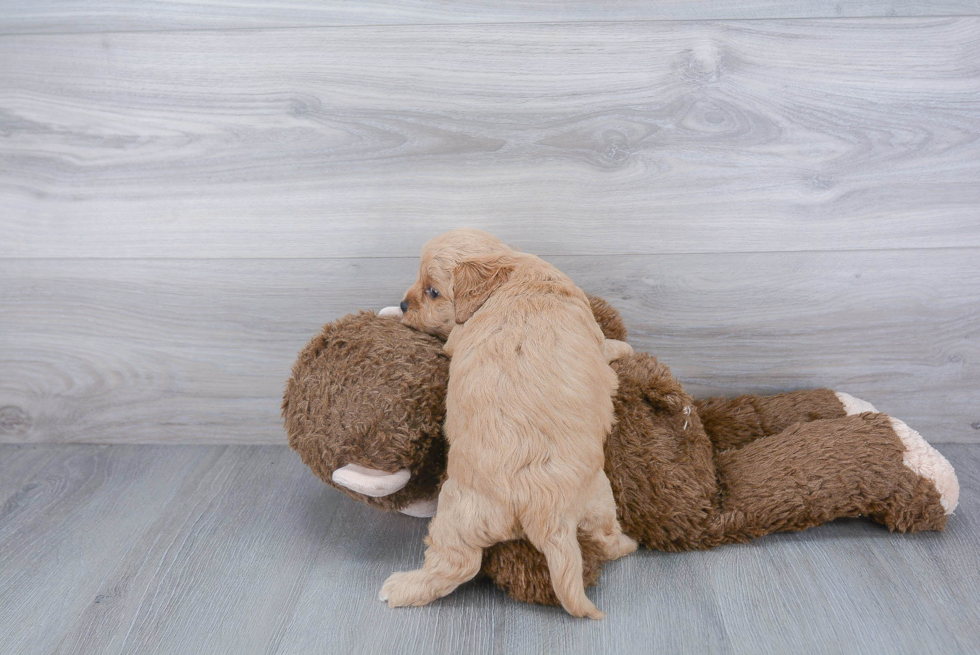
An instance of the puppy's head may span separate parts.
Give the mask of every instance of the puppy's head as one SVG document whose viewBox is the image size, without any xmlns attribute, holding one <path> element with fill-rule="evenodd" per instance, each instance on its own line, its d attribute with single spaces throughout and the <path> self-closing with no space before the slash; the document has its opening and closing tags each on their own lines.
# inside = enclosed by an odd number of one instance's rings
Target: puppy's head
<svg viewBox="0 0 980 655">
<path fill-rule="evenodd" d="M 493 289 L 504 282 L 512 269 L 505 260 L 513 250 L 488 233 L 473 229 L 457 229 L 438 236 L 427 242 L 423 248 L 418 279 L 407 291 L 401 305 L 403 313 L 402 324 L 445 339 L 456 324 L 464 322 L 486 301 Z M 457 309 L 457 298 L 463 300 Z"/>
</svg>

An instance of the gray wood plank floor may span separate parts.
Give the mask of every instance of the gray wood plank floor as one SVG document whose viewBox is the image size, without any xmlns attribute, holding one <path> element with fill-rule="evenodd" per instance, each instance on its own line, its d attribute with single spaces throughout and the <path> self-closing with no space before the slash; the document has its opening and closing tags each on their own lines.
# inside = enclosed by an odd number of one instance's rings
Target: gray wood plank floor
<svg viewBox="0 0 980 655">
<path fill-rule="evenodd" d="M 571 619 L 558 610 L 514 603 L 486 582 L 474 582 L 426 608 L 391 610 L 376 600 L 377 591 L 388 573 L 420 564 L 425 521 L 369 509 L 320 483 L 288 448 L 273 446 L 159 446 L 1 445 L 0 452 L 0 640 L 5 654 L 272 653 L 648 653 L 976 653 L 980 648 L 980 524 L 975 516 L 980 496 L 980 445 L 940 445 L 957 470 L 962 484 L 961 504 L 944 534 L 894 535 L 876 525 L 857 520 L 840 521 L 802 533 L 775 535 L 750 544 L 701 553 L 670 554 L 642 551 L 609 566 L 591 597 L 610 615 L 602 623 Z"/>
</svg>

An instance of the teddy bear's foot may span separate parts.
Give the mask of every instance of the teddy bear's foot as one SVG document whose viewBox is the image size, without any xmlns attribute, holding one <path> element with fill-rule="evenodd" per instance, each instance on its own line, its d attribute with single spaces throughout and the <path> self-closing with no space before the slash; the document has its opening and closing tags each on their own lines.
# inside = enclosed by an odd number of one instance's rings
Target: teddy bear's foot
<svg viewBox="0 0 980 655">
<path fill-rule="evenodd" d="M 958 480 L 952 466 L 945 457 L 923 439 L 920 434 L 898 419 L 889 416 L 892 427 L 905 446 L 905 452 L 903 456 L 903 464 L 917 475 L 932 482 L 940 496 L 940 502 L 946 514 L 950 516 L 958 504 L 959 490 Z"/>
<path fill-rule="evenodd" d="M 895 433 L 902 442 L 905 449 L 902 461 L 903 465 L 920 477 L 930 481 L 940 496 L 940 502 L 946 515 L 950 515 L 958 504 L 959 488 L 958 481 L 953 468 L 946 458 L 934 448 L 916 431 L 900 420 L 889 416 L 888 418 Z M 877 414 L 877 409 L 870 403 L 842 392 L 835 392 L 848 416 L 869 412 Z"/>
</svg>

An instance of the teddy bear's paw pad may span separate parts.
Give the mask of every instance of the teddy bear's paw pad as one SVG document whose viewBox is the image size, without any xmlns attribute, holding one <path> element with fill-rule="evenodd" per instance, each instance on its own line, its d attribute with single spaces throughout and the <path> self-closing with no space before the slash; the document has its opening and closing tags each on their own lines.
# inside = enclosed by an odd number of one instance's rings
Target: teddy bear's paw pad
<svg viewBox="0 0 980 655">
<path fill-rule="evenodd" d="M 438 501 L 437 497 L 436 498 L 426 499 L 417 500 L 400 509 L 401 513 L 418 518 L 430 518 L 436 515 Z"/>
<path fill-rule="evenodd" d="M 410 480 L 411 474 L 408 469 L 401 469 L 394 473 L 387 472 L 360 466 L 355 464 L 349 464 L 333 471 L 331 478 L 334 483 L 361 494 L 373 497 L 380 497 L 392 494 L 406 486 Z"/>
<path fill-rule="evenodd" d="M 380 310 L 377 315 L 381 317 L 400 317 L 404 314 L 398 306 L 389 306 L 391 307 L 386 307 Z"/>
<path fill-rule="evenodd" d="M 905 446 L 906 451 L 903 456 L 903 464 L 913 472 L 932 481 L 940 496 L 940 501 L 947 515 L 951 514 L 958 504 L 959 484 L 953 468 L 946 458 L 922 438 L 920 434 L 898 419 L 889 417 L 892 427 Z"/>
<path fill-rule="evenodd" d="M 847 416 L 869 412 L 878 413 L 878 411 L 871 403 L 842 392 L 835 392 L 835 394 L 843 406 Z"/>
</svg>

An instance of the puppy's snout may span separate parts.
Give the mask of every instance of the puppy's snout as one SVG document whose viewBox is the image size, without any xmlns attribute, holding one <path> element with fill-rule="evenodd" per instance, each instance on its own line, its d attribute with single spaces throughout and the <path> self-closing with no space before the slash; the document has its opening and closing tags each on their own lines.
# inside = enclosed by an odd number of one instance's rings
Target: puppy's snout
<svg viewBox="0 0 980 655">
<path fill-rule="evenodd" d="M 399 306 L 401 310 L 403 313 L 407 311 L 408 307 L 409 304 L 407 300 L 402 300 Z"/>
</svg>

